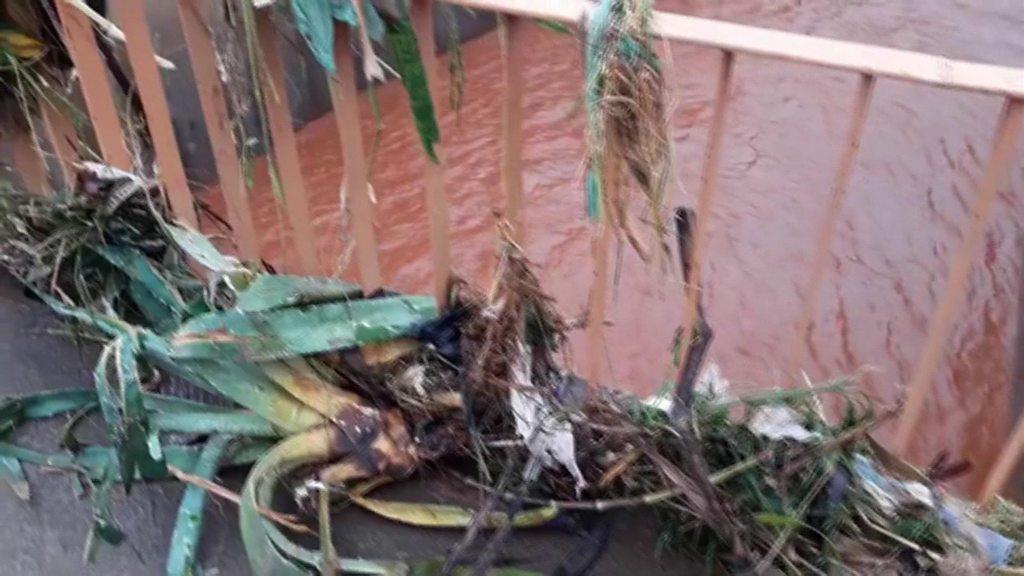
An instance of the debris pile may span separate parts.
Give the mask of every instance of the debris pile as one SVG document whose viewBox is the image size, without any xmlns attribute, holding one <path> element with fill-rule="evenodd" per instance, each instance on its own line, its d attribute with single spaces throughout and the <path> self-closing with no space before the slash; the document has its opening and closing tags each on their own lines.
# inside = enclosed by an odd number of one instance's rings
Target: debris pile
<svg viewBox="0 0 1024 576">
<path fill-rule="evenodd" d="M 256 574 L 354 573 L 358 574 L 513 573 L 490 565 L 510 531 L 544 524 L 557 516 L 638 506 L 656 509 L 662 520 L 661 546 L 687 548 L 715 570 L 799 573 L 956 574 L 1008 569 L 1022 557 L 1020 512 L 1006 503 L 986 517 L 945 493 L 932 479 L 894 458 L 870 438 L 873 429 L 897 412 L 897 407 L 880 407 L 845 380 L 814 387 L 731 397 L 726 386 L 705 374 L 684 417 L 675 419 L 662 407 L 614 391 L 592 388 L 564 368 L 567 324 L 544 292 L 519 248 L 507 240 L 493 284 L 483 292 L 454 279 L 444 308 L 436 311 L 433 299 L 385 292 L 367 294 L 345 281 L 274 274 L 222 254 L 206 236 L 171 221 L 158 187 L 136 176 L 95 164 L 83 167 L 77 196 L 63 200 L 7 194 L 0 197 L 0 259 L 6 268 L 80 333 L 105 341 L 94 374 L 94 389 L 66 390 L 6 399 L 0 407 L 0 470 L 24 498 L 30 495 L 22 464 L 65 470 L 88 487 L 95 511 L 90 543 L 124 541 L 107 494 L 114 485 L 173 479 L 188 483 L 168 560 L 169 575 L 194 570 L 205 491 L 225 495 L 215 476 L 224 466 L 252 466 L 240 497 L 241 535 Z M 393 520 L 421 526 L 465 527 L 467 543 L 491 530 L 485 553 L 472 556 L 460 545 L 445 559 L 423 559 L 423 564 L 336 558 L 328 530 L 331 501 L 344 500 Z M 481 493 L 481 509 L 389 502 L 369 497 L 373 487 L 414 475 L 428 463 Z M 72 423 L 60 452 L 40 453 L 17 444 L 17 427 L 24 421 L 74 413 L 75 423 L 95 411 L 104 419 L 109 446 L 75 443 Z M 310 519 L 272 510 L 274 492 L 286 489 L 306 505 Z M 842 397 L 846 409 L 836 422 L 825 417 L 820 397 L 827 395 Z M 301 548 L 287 533 L 320 531 L 320 550 Z M 200 402 L 167 383 L 173 376 L 217 401 Z"/>
</svg>

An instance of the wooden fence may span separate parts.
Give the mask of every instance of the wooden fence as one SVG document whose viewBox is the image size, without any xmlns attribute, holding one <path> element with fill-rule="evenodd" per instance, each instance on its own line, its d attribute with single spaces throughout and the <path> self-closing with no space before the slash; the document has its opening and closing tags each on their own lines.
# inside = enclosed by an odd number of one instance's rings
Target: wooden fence
<svg viewBox="0 0 1024 576">
<path fill-rule="evenodd" d="M 926 341 L 909 384 L 906 406 L 895 437 L 894 450 L 905 455 L 921 416 L 954 323 L 963 304 L 971 263 L 979 253 L 986 223 L 994 208 L 998 189 L 1007 177 L 1022 127 L 1024 111 L 1024 69 L 952 60 L 934 55 L 771 30 L 657 11 L 652 21 L 656 34 L 666 39 L 714 48 L 722 55 L 714 109 L 696 204 L 692 279 L 688 286 L 685 310 L 680 311 L 686 337 L 696 316 L 696 294 L 706 243 L 708 217 L 717 192 L 717 173 L 737 58 L 748 55 L 806 63 L 851 72 L 860 78 L 829 201 L 817 229 L 815 249 L 808 275 L 806 304 L 798 317 L 787 368 L 794 375 L 804 359 L 798 339 L 814 318 L 814 296 L 822 285 L 833 238 L 870 108 L 877 78 L 882 77 L 958 90 L 1001 95 L 1006 101 L 995 129 L 994 144 L 979 181 L 960 249 L 951 257 L 947 282 L 929 322 Z M 501 109 L 500 187 L 507 203 L 507 217 L 521 239 L 522 180 L 523 54 L 528 48 L 521 39 L 525 19 L 540 18 L 577 26 L 594 6 L 584 0 L 449 0 L 450 4 L 500 13 L 504 93 Z M 179 15 L 220 182 L 240 255 L 250 260 L 259 258 L 258 243 L 209 28 L 202 18 L 201 0 L 177 0 Z M 160 176 L 176 217 L 195 226 L 197 222 L 141 0 L 112 0 L 111 5 L 125 35 L 127 52 L 148 124 Z M 335 49 L 339 76 L 328 81 L 345 164 L 344 179 L 353 224 L 356 260 L 361 282 L 368 290 L 383 285 L 356 96 L 356 73 L 349 52 L 349 28 L 338 25 Z M 257 11 L 257 27 L 268 79 L 267 119 L 298 260 L 296 269 L 311 274 L 317 267 L 309 207 L 285 87 L 285 73 L 276 48 L 280 39 L 267 10 Z M 67 47 L 77 69 L 84 99 L 102 159 L 116 167 L 131 168 L 132 162 L 89 17 L 64 0 L 56 0 Z M 434 293 L 441 298 L 450 266 L 448 203 L 444 188 L 444 154 L 438 150 L 439 163 L 427 162 L 423 177 L 434 268 Z M 607 228 L 595 234 L 592 247 L 594 282 L 591 292 L 587 346 L 603 350 L 610 233 Z M 410 16 L 418 38 L 435 104 L 441 104 L 431 0 L 411 0 Z M 986 482 L 980 498 L 987 502 L 1004 486 L 1024 448 L 1024 421 L 1022 417 Z M 44 106 L 39 116 L 65 178 L 69 175 L 74 152 L 65 145 L 74 130 L 66 118 Z M 19 153 L 13 158 L 25 181 L 41 189 L 46 176 L 37 160 Z M 582 371 L 591 381 L 601 381 L 600 354 L 592 354 L 594 361 Z"/>
</svg>

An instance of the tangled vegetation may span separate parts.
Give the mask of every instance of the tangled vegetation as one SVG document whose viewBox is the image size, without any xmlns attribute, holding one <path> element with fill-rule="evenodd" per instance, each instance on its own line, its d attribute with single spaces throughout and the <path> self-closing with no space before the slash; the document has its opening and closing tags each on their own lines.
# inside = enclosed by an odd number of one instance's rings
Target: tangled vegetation
<svg viewBox="0 0 1024 576">
<path fill-rule="evenodd" d="M 872 431 L 899 411 L 858 393 L 854 380 L 735 397 L 709 372 L 697 379 L 703 351 L 682 374 L 693 391 L 683 412 L 590 385 L 568 371 L 564 355 L 571 324 L 563 319 L 508 233 L 493 284 L 482 289 L 454 279 L 442 307 L 433 298 L 363 290 L 340 280 L 279 275 L 221 252 L 207 236 L 173 222 L 156 182 L 99 164 L 83 164 L 73 195 L 58 199 L 11 192 L 0 194 L 0 263 L 73 328 L 72 335 L 102 341 L 91 389 L 59 390 L 5 399 L 0 405 L 0 474 L 23 499 L 32 495 L 23 465 L 34 464 L 67 472 L 90 494 L 95 514 L 86 548 L 126 541 L 109 497 L 112 487 L 169 479 L 186 483 L 165 569 L 170 576 L 198 573 L 202 513 L 208 493 L 239 504 L 240 533 L 255 575 L 357 574 L 402 575 L 456 574 L 530 576 L 531 572 L 496 565 L 496 557 L 511 531 L 545 526 L 560 517 L 634 507 L 656 510 L 661 522 L 659 548 L 686 550 L 712 573 L 909 574 L 1021 573 L 1023 559 L 1021 510 L 1005 502 L 980 512 L 943 492 L 936 473 L 923 474 L 888 453 L 872 439 Z M 660 246 L 666 233 L 661 216 L 668 162 L 663 79 L 650 37 L 650 4 L 645 0 L 604 0 L 588 22 L 586 95 L 590 145 L 589 205 L 593 216 L 605 214 L 645 258 L 649 252 L 627 220 L 627 199 L 618 186 L 627 170 L 643 193 Z M 368 80 L 378 78 L 371 40 L 389 39 L 425 151 L 431 159 L 440 136 L 415 35 L 403 11 L 379 14 L 370 3 L 291 0 L 292 18 L 322 65 L 332 71 L 334 20 L 357 27 Z M 421 527 L 464 528 L 465 538 L 443 558 L 365 560 L 339 557 L 331 540 L 330 513 L 336 504 L 351 504 L 392 520 Z M 371 495 L 376 487 L 421 473 L 428 467 L 479 495 L 479 508 L 387 501 Z M 59 451 L 44 454 L 18 443 L 22 422 L 70 414 Z M 74 429 L 94 412 L 103 420 L 107 445 L 77 442 Z M 260 84 L 251 5 L 242 10 L 254 92 Z M 240 495 L 216 483 L 220 469 L 250 467 Z M 301 504 L 299 515 L 273 510 L 274 496 L 286 492 Z M 843 414 L 831 420 L 821 406 L 823 397 L 839 397 Z M 296 534 L 319 535 L 317 550 L 299 545 Z"/>
<path fill-rule="evenodd" d="M 334 558 L 327 528 L 331 500 L 341 499 L 393 520 L 421 526 L 465 526 L 472 538 L 489 529 L 497 545 L 513 530 L 542 525 L 561 514 L 650 506 L 662 517 L 661 546 L 686 548 L 714 570 L 780 570 L 786 573 L 962 573 L 962 567 L 1005 567 L 1020 557 L 1019 516 L 1000 508 L 986 523 L 1006 535 L 978 526 L 972 512 L 873 442 L 871 430 L 896 412 L 857 393 L 850 382 L 735 397 L 707 383 L 698 387 L 688 418 L 673 420 L 664 409 L 621 393 L 591 388 L 561 366 L 567 329 L 518 248 L 508 241 L 493 284 L 484 293 L 456 280 L 441 311 L 430 298 L 363 293 L 355 286 L 328 278 L 297 278 L 243 267 L 199 234 L 172 223 L 156 186 L 132 175 L 92 164 L 81 174 L 79 194 L 69 200 L 13 195 L 3 196 L 0 256 L 5 267 L 78 330 L 106 341 L 95 370 L 95 390 L 68 390 L 7 399 L 0 409 L 0 433 L 9 437 L 23 420 L 98 410 L 106 424 L 110 447 L 84 446 L 69 441 L 55 454 L 36 453 L 6 439 L 0 446 L 4 475 L 28 494 L 21 464 L 34 463 L 65 470 L 91 485 L 96 514 L 90 542 L 124 540 L 106 495 L 112 485 L 174 478 L 189 482 L 167 567 L 171 575 L 193 568 L 204 490 L 223 491 L 214 478 L 222 466 L 253 465 L 240 497 L 241 535 L 256 574 L 360 573 L 364 574 L 442 573 L 446 570 L 501 574 L 510 569 L 490 567 L 494 555 L 471 556 L 458 546 L 444 562 L 423 558 L 423 564 Z M 417 473 L 429 462 L 480 492 L 480 510 L 451 506 L 389 502 L 369 497 L 372 487 Z M 174 375 L 220 400 L 209 404 L 163 393 L 158 375 Z M 272 511 L 272 496 L 287 485 L 320 523 Z M 829 421 L 821 408 L 822 395 L 839 395 L 846 404 L 842 419 Z M 321 526 L 321 550 L 302 549 L 286 533 L 315 531 Z"/>
</svg>

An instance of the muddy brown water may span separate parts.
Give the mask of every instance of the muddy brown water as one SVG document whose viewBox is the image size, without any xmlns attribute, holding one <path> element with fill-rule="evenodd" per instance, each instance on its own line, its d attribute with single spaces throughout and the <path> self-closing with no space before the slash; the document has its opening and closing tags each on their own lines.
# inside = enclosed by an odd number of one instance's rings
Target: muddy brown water
<svg viewBox="0 0 1024 576">
<path fill-rule="evenodd" d="M 998 97 L 949 91 L 883 79 L 878 85 L 834 245 L 813 328 L 796 342 L 806 347 L 804 370 L 816 381 L 871 366 L 860 387 L 885 400 L 894 401 L 911 375 L 952 256 L 959 247 L 977 179 L 989 150 L 1001 102 Z M 705 305 L 717 336 L 710 353 L 737 390 L 783 385 L 784 361 L 795 339 L 794 323 L 803 305 L 816 224 L 825 208 L 856 91 L 856 75 L 743 55 L 738 58 L 705 269 Z M 1019 150 L 970 278 L 966 303 L 950 340 L 912 455 L 924 464 L 942 450 L 974 461 L 974 472 L 958 486 L 976 490 L 1018 411 L 1010 375 L 1022 260 L 1018 240 L 1024 219 L 1024 164 Z M 582 183 L 584 115 L 579 101 L 583 79 L 578 40 L 532 26 L 526 35 L 524 155 L 526 252 L 537 265 L 544 284 L 570 316 L 584 310 L 592 277 Z M 694 2 L 675 0 L 657 3 L 664 10 L 1007 65 L 1024 66 L 1024 4 L 1019 0 L 846 1 L 841 0 Z M 465 45 L 465 101 L 458 114 L 445 107 L 442 114 L 454 266 L 459 274 L 485 282 L 494 254 L 493 210 L 497 204 L 501 84 L 498 38 L 492 32 Z M 401 88 L 393 82 L 377 90 L 384 128 L 371 176 L 382 265 L 389 285 L 404 291 L 428 292 L 432 270 L 421 176 L 424 160 Z M 625 247 L 613 252 L 615 284 L 611 293 L 607 349 L 600 352 L 612 385 L 642 394 L 653 393 L 670 374 L 668 345 L 683 314 L 679 276 L 644 264 Z M 676 180 L 671 193 L 671 204 L 692 203 L 698 184 L 719 57 L 713 50 L 677 43 L 665 47 Z M 333 119 L 325 116 L 301 130 L 299 142 L 324 272 L 356 277 L 352 264 L 344 264 L 347 241 L 339 210 L 339 187 L 344 169 Z M 255 211 L 269 260 L 286 270 L 290 261 L 287 235 L 267 183 L 266 164 L 256 165 Z M 361 100 L 364 140 L 369 148 L 374 130 L 366 97 Z M 581 337 L 571 347 L 577 365 L 588 357 Z"/>
</svg>

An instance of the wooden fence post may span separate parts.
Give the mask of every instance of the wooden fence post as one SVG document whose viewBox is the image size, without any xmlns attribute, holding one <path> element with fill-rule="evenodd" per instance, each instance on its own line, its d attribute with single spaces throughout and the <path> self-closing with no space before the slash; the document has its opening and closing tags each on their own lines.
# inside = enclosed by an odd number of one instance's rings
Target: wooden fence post
<svg viewBox="0 0 1024 576">
<path fill-rule="evenodd" d="M 19 122 L 16 113 L 7 114 L 8 118 L 8 124 L 6 128 L 6 135 L 12 150 L 12 156 L 11 160 L 13 167 L 20 175 L 22 184 L 27 192 L 38 195 L 46 195 L 51 192 L 46 165 L 37 141 L 31 128 L 23 125 Z"/>
<path fill-rule="evenodd" d="M 50 143 L 66 190 L 72 190 L 75 185 L 75 178 L 74 163 L 78 160 L 77 148 L 79 140 L 77 132 L 71 119 L 62 111 L 55 108 L 44 102 L 40 102 L 39 109 L 46 136 Z"/>
<path fill-rule="evenodd" d="M 77 71 L 88 113 L 104 160 L 112 166 L 129 171 L 133 169 L 133 161 L 126 145 L 120 119 L 108 78 L 108 71 L 99 53 L 91 21 L 77 9 L 63 0 L 54 2 L 63 27 L 65 44 Z"/>
<path fill-rule="evenodd" d="M 946 344 L 967 290 L 967 282 L 973 258 L 979 253 L 987 221 L 995 205 L 999 186 L 1007 176 L 1021 130 L 1022 118 L 1024 114 L 1024 100 L 1007 98 L 999 120 L 993 149 L 978 185 L 970 219 L 965 228 L 963 244 L 952 260 L 944 291 L 932 314 L 925 344 L 908 388 L 907 400 L 894 441 L 896 453 L 905 456 L 912 442 L 913 434 L 920 419 Z"/>
<path fill-rule="evenodd" d="M 429 230 L 434 263 L 434 293 L 439 303 L 443 303 L 446 298 L 447 283 L 451 267 L 449 219 L 448 218 L 448 202 L 444 188 L 444 156 L 440 142 L 434 148 L 438 161 L 434 162 L 427 158 L 424 177 Z M 433 3 L 429 0 L 411 0 L 409 8 L 411 22 L 416 36 L 419 50 L 424 65 L 436 115 L 440 123 L 440 113 L 443 100 L 440 90 L 440 81 L 434 36 Z"/>
<path fill-rule="evenodd" d="M 606 367 L 608 363 L 606 348 L 605 323 L 607 319 L 607 309 L 609 278 L 609 254 L 613 228 L 612 224 L 607 217 L 596 225 L 591 240 L 591 259 L 593 266 L 593 279 L 588 300 L 586 333 L 587 363 L 583 370 L 583 376 L 592 385 L 604 384 Z M 621 184 L 622 159 L 615 155 L 608 155 L 601 164 L 601 177 L 602 195 L 613 198 L 618 195 Z"/>
<path fill-rule="evenodd" d="M 335 119 L 341 142 L 344 165 L 343 194 L 346 194 L 351 212 L 357 262 L 362 285 L 365 291 L 370 292 L 380 287 L 382 282 L 372 204 L 369 187 L 366 161 L 361 134 L 356 72 L 350 46 L 350 32 L 347 24 L 337 24 L 334 56 L 338 71 L 337 76 L 328 80 Z"/>
<path fill-rule="evenodd" d="M 179 0 L 178 5 L 180 22 L 189 55 L 195 83 L 218 175 L 220 188 L 226 201 L 229 222 L 232 227 L 241 256 L 247 260 L 256 261 L 260 258 L 259 240 L 256 234 L 249 200 L 228 111 L 215 57 L 215 46 L 200 12 L 196 0 Z"/>
<path fill-rule="evenodd" d="M 148 130 L 153 143 L 159 176 L 162 181 L 174 216 L 197 229 L 198 219 L 182 161 L 160 73 L 156 62 L 146 14 L 145 3 L 139 0 L 117 0 L 116 7 L 120 25 L 126 37 L 126 48 L 144 111 Z"/>
<path fill-rule="evenodd" d="M 791 378 L 798 377 L 803 359 L 803 339 L 813 321 L 817 297 L 824 279 L 831 250 L 835 229 L 849 185 L 850 179 L 860 145 L 876 81 L 875 77 L 861 74 L 858 89 L 844 148 L 839 162 L 826 211 L 819 224 L 814 246 L 814 255 L 811 263 L 809 280 L 805 290 L 803 308 L 797 322 L 787 367 L 787 376 Z"/>
<path fill-rule="evenodd" d="M 1024 414 L 1018 420 L 1007 444 L 992 467 L 985 481 L 980 497 L 980 504 L 985 507 L 998 495 L 1005 485 L 1024 453 Z"/>
<path fill-rule="evenodd" d="M 318 271 L 315 237 L 296 139 L 294 134 L 286 83 L 286 76 L 278 49 L 278 36 L 268 10 L 259 10 L 256 14 L 259 41 L 270 86 L 263 91 L 271 136 L 273 140 L 273 153 L 286 206 L 286 210 L 299 258 L 299 269 L 303 274 L 312 275 Z"/>
<path fill-rule="evenodd" d="M 523 78 L 524 56 L 523 34 L 528 23 L 515 16 L 502 16 L 502 21 L 499 25 L 499 41 L 501 45 L 504 90 L 502 105 L 500 182 L 502 194 L 506 202 L 505 217 L 512 226 L 514 240 L 521 245 L 523 240 L 523 222 L 522 217 L 523 195 L 523 170 L 522 165 L 523 143 Z"/>
</svg>

